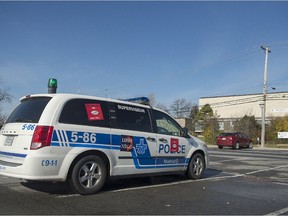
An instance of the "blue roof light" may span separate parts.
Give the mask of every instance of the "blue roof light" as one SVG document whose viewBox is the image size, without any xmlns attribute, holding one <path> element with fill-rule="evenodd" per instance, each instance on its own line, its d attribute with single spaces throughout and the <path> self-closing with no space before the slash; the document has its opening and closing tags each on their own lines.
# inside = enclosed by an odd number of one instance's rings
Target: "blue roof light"
<svg viewBox="0 0 288 216">
<path fill-rule="evenodd" d="M 146 97 L 138 97 L 134 98 L 124 99 L 124 101 L 133 102 L 133 103 L 137 103 L 145 105 L 150 105 L 150 100 Z"/>
</svg>

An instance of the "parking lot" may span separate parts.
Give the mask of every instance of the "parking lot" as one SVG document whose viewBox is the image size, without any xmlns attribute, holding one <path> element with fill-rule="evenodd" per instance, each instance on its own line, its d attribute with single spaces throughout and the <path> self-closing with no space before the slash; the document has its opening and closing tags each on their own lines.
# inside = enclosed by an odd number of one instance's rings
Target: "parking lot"
<svg viewBox="0 0 288 216">
<path fill-rule="evenodd" d="M 111 180 L 99 194 L 84 196 L 71 193 L 65 183 L 38 183 L 17 179 L 13 179 L 0 176 L 0 214 L 120 214 L 124 215 L 139 214 L 174 214 L 181 215 L 185 214 L 198 215 L 288 215 L 288 150 L 249 149 L 233 150 L 226 148 L 219 150 L 214 147 L 209 147 L 210 166 L 207 170 L 203 179 L 195 181 L 186 179 L 184 175 L 177 175 Z"/>
</svg>

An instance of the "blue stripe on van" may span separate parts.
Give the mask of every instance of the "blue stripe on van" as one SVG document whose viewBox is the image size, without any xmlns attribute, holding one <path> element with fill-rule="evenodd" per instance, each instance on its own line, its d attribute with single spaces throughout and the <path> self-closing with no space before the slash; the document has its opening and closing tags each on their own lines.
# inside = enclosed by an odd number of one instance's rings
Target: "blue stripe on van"
<svg viewBox="0 0 288 216">
<path fill-rule="evenodd" d="M 72 143 L 71 142 L 70 147 L 81 147 L 90 148 L 94 148 L 99 149 L 97 148 L 104 149 L 109 149 L 120 150 L 120 146 L 118 147 L 113 147 L 109 145 L 104 145 L 96 144 L 98 145 L 86 143 L 80 143 L 74 144 L 76 143 Z"/>
<path fill-rule="evenodd" d="M 10 156 L 24 158 L 28 155 L 26 154 L 20 154 L 8 152 L 4 152 L 0 151 L 0 155 Z"/>
<path fill-rule="evenodd" d="M 84 142 L 84 136 L 85 132 L 77 131 L 73 131 L 77 133 L 73 135 L 77 141 L 75 142 L 72 141 L 72 131 L 66 130 L 54 130 L 51 146 L 66 147 L 90 148 L 97 149 L 108 149 L 121 151 L 122 137 L 126 135 L 113 134 L 93 133 L 96 135 L 96 139 L 95 143 L 88 142 Z M 133 139 L 133 148 L 130 152 L 132 157 L 131 158 L 134 164 L 137 169 L 146 169 L 165 168 L 184 167 L 188 165 L 189 159 L 182 157 L 172 157 L 168 155 L 165 157 L 152 157 L 150 151 L 147 141 L 145 137 L 131 136 Z M 87 131 L 86 135 L 87 133 L 90 137 L 92 133 Z"/>
</svg>

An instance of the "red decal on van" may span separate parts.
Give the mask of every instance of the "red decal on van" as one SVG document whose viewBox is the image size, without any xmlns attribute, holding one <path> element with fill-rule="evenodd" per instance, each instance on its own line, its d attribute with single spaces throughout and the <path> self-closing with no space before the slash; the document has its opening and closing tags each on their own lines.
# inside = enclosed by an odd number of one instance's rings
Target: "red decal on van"
<svg viewBox="0 0 288 216">
<path fill-rule="evenodd" d="M 176 152 L 178 152 L 179 148 L 179 140 L 174 138 L 171 138 L 170 145 L 170 151 L 171 153 Z"/>
<path fill-rule="evenodd" d="M 95 120 L 102 120 L 104 119 L 101 106 L 100 104 L 85 104 L 87 114 L 88 118 L 88 120 L 92 121 Z"/>
</svg>

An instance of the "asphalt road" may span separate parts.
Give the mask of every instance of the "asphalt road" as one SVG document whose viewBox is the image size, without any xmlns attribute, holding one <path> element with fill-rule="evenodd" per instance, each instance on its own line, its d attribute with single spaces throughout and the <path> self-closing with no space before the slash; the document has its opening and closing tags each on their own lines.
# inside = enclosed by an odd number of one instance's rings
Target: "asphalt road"
<svg viewBox="0 0 288 216">
<path fill-rule="evenodd" d="M 24 180 L 8 178 L 0 175 L 0 214 L 31 214 L 35 215 L 50 214 L 56 215 L 61 214 L 77 214 L 81 215 L 88 214 L 118 214 L 126 215 L 145 214 L 210 215 L 288 215 L 288 151 L 282 150 L 246 149 L 238 150 L 210 148 L 210 166 L 207 170 L 203 179 L 195 181 L 186 179 L 184 175 L 177 175 L 123 179 L 110 181 L 101 192 L 95 195 L 83 196 L 71 193 L 65 183 L 42 183 L 28 182 Z"/>
</svg>

